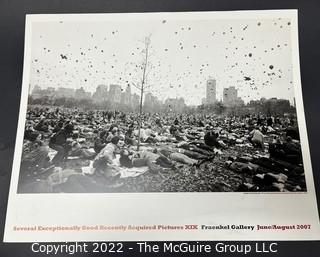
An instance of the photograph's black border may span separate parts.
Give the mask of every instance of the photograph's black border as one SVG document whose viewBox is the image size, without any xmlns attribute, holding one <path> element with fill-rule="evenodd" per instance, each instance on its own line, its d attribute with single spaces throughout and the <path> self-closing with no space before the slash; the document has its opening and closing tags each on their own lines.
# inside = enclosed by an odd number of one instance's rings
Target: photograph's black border
<svg viewBox="0 0 320 257">
<path fill-rule="evenodd" d="M 315 185 L 318 197 L 320 190 L 320 163 L 319 159 L 320 153 L 320 125 L 319 112 L 320 106 L 319 102 L 320 90 L 319 82 L 320 58 L 320 23 L 318 19 L 320 6 L 320 1 L 312 0 L 200 0 L 78 0 L 0 0 L 0 79 L 1 83 L 0 104 L 0 115 L 1 119 L 0 132 L 0 225 L 1 232 L 0 256 L 21 256 L 26 257 L 43 255 L 31 253 L 30 244 L 24 244 L 2 243 L 13 157 L 18 117 L 22 79 L 24 43 L 25 14 L 73 13 L 150 12 L 205 11 L 257 10 L 284 9 L 298 9 L 299 41 L 300 65 L 304 106 Z M 274 256 L 319 256 L 320 248 L 320 242 L 316 241 L 292 242 L 278 242 L 278 252 Z M 126 252 L 120 256 L 129 256 L 138 255 L 137 251 Z M 200 254 L 170 254 L 174 256 L 187 256 L 192 255 L 196 256 Z M 75 256 L 90 256 L 94 254 L 81 254 Z M 252 253 L 246 256 L 255 256 L 259 254 Z M 219 254 L 218 256 L 229 256 L 226 254 Z M 147 257 L 153 254 L 142 254 Z M 266 256 L 273 256 L 270 254 L 262 254 Z M 216 256 L 211 253 L 207 256 Z M 65 254 L 59 254 L 58 256 L 65 256 Z M 319 196 L 317 200 L 319 206 Z M 241 254 L 233 254 L 237 256 Z"/>
</svg>

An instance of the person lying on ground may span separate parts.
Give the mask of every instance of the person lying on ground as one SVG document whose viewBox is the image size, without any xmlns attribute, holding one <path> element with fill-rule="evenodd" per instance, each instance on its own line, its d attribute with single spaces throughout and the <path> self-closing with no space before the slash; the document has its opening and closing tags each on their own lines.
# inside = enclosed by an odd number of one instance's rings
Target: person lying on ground
<svg viewBox="0 0 320 257">
<path fill-rule="evenodd" d="M 166 147 L 159 147 L 161 148 L 156 148 L 154 149 L 154 153 L 159 153 L 170 159 L 184 164 L 193 165 L 197 163 L 197 160 L 195 160 L 182 153 L 180 153 L 172 148 Z"/>
<path fill-rule="evenodd" d="M 302 158 L 301 147 L 299 143 L 298 142 L 294 142 L 291 137 L 286 137 L 285 142 L 282 142 L 279 140 L 270 144 L 269 149 L 270 157 L 276 159 L 282 160 L 291 163 L 297 164 L 301 164 L 302 162 Z"/>
<path fill-rule="evenodd" d="M 137 154 L 133 152 L 130 152 L 126 149 L 124 149 L 120 151 L 120 157 L 119 162 L 120 160 L 120 165 L 128 168 L 148 166 L 150 172 L 157 172 L 159 171 L 159 167 L 153 162 L 148 158 L 142 158 Z"/>
<path fill-rule="evenodd" d="M 174 167 L 174 163 L 171 160 L 160 153 L 156 153 L 153 151 L 143 150 L 145 151 L 141 151 L 139 154 L 140 157 L 143 158 L 149 159 L 150 161 L 159 165 L 164 168 L 172 168 Z"/>
<path fill-rule="evenodd" d="M 79 139 L 78 136 L 78 134 L 74 134 L 71 143 L 70 142 L 71 148 L 69 153 L 69 157 L 70 156 L 76 157 L 77 156 L 83 159 L 89 160 L 93 159 L 96 155 L 96 153 L 94 152 L 92 152 L 86 147 L 81 144 L 82 142 L 86 140 L 83 138 Z"/>
</svg>

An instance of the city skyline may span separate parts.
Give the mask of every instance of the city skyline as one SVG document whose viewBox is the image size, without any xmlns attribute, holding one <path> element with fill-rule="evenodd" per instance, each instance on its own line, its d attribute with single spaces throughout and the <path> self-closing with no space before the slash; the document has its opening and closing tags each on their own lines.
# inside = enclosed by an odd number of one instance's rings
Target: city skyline
<svg viewBox="0 0 320 257">
<path fill-rule="evenodd" d="M 223 99 L 223 89 L 233 86 L 238 90 L 238 95 L 246 102 L 264 97 L 269 98 L 275 97 L 289 99 L 292 103 L 294 97 L 292 80 L 290 32 L 290 20 L 285 19 L 239 20 L 219 20 L 215 21 L 203 20 L 176 20 L 165 18 L 153 20 L 147 24 L 143 21 L 121 22 L 83 22 L 81 26 L 77 23 L 64 21 L 36 23 L 33 32 L 33 43 L 36 47 L 32 48 L 31 86 L 38 85 L 42 87 L 53 87 L 82 88 L 92 93 L 98 84 L 120 84 L 123 88 L 140 78 L 141 41 L 147 35 L 151 34 L 152 58 L 153 68 L 151 69 L 149 83 L 154 85 L 151 90 L 154 95 L 163 100 L 172 97 L 183 97 L 188 105 L 199 105 L 206 92 L 206 82 L 209 77 L 213 77 L 216 81 L 217 87 L 217 99 Z M 132 91 L 138 93 L 137 89 L 132 86 Z"/>
<path fill-rule="evenodd" d="M 35 99 L 40 98 L 47 97 L 54 99 L 65 97 L 65 98 L 86 99 L 91 99 L 95 102 L 111 102 L 118 103 L 130 106 L 138 106 L 140 103 L 140 96 L 136 93 L 132 93 L 130 85 L 126 86 L 126 90 L 121 90 L 121 86 L 116 84 L 104 85 L 97 85 L 95 92 L 92 93 L 85 91 L 83 87 L 77 89 L 61 87 L 56 88 L 48 87 L 43 89 L 36 85 L 30 93 L 28 94 Z M 202 103 L 198 105 L 189 105 L 185 103 L 185 99 L 182 97 L 170 97 L 163 100 L 160 99 L 149 92 L 143 95 L 143 105 L 150 105 L 154 106 L 159 105 L 170 105 L 170 102 L 180 103 L 178 105 L 193 107 L 203 105 L 213 105 L 217 103 L 222 103 L 226 107 L 240 106 L 249 105 L 253 102 L 271 100 L 290 100 L 274 97 L 268 98 L 262 97 L 258 99 L 245 103 L 242 98 L 238 96 L 238 90 L 233 86 L 224 89 L 224 94 L 222 99 L 217 99 L 215 94 L 209 93 L 206 97 L 202 99 Z M 213 101 L 209 99 L 207 97 L 213 98 Z M 210 91 L 210 86 L 206 88 Z M 289 105 L 294 106 L 294 102 Z M 207 81 L 213 80 L 211 78 Z"/>
</svg>

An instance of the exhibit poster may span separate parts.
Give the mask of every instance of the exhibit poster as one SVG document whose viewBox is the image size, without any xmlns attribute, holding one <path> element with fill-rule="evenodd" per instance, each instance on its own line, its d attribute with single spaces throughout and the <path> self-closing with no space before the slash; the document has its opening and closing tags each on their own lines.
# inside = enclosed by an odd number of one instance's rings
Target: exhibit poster
<svg viewBox="0 0 320 257">
<path fill-rule="evenodd" d="M 308 142 L 300 78 L 297 10 L 268 10 L 260 11 L 179 12 L 163 13 L 63 14 L 39 14 L 26 16 L 23 80 L 19 117 L 4 237 L 5 242 L 129 241 L 262 240 L 317 240 L 320 234 L 319 219 Z"/>
</svg>

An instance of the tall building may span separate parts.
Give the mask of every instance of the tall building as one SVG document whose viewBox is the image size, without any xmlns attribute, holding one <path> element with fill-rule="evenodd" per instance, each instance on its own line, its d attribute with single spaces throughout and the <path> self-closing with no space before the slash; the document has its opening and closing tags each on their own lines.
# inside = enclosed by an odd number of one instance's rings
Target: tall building
<svg viewBox="0 0 320 257">
<path fill-rule="evenodd" d="M 40 86 L 37 85 L 36 84 L 31 92 L 31 95 L 34 99 L 43 97 L 43 91 Z"/>
<path fill-rule="evenodd" d="M 180 97 L 182 98 L 170 98 L 166 99 L 164 104 L 166 108 L 168 111 L 179 112 L 183 112 L 186 106 L 184 98 Z"/>
<path fill-rule="evenodd" d="M 144 106 L 149 107 L 153 106 L 154 102 L 155 104 L 156 97 L 154 97 L 151 93 L 147 93 L 144 98 Z"/>
<path fill-rule="evenodd" d="M 287 113 L 294 111 L 294 108 L 290 105 L 290 101 L 286 99 L 282 99 L 272 98 L 268 99 L 264 98 L 259 99 L 261 100 L 251 100 L 247 105 L 253 113 L 260 113 L 258 112 L 264 113 L 268 115 L 282 114 Z"/>
<path fill-rule="evenodd" d="M 56 92 L 56 97 L 58 98 L 67 97 L 65 98 L 70 98 L 74 97 L 75 92 L 74 89 L 70 88 L 59 87 Z"/>
<path fill-rule="evenodd" d="M 237 90 L 233 85 L 232 87 L 226 88 L 223 89 L 223 103 L 226 104 L 231 104 L 235 102 L 237 98 Z"/>
<path fill-rule="evenodd" d="M 206 89 L 206 104 L 213 104 L 217 101 L 216 96 L 216 80 L 214 79 L 209 79 L 207 80 Z"/>
<path fill-rule="evenodd" d="M 243 105 L 244 103 L 244 101 L 237 95 L 238 91 L 234 86 L 232 86 L 228 88 L 224 88 L 223 93 L 223 104 L 226 106 L 234 106 Z"/>
<path fill-rule="evenodd" d="M 266 108 L 268 113 L 282 113 L 289 112 L 291 108 L 290 101 L 286 99 L 269 98 L 265 103 Z"/>
<path fill-rule="evenodd" d="M 135 108 L 137 108 L 139 106 L 140 102 L 140 96 L 138 94 L 134 93 L 131 98 L 132 107 Z"/>
<path fill-rule="evenodd" d="M 121 87 L 120 85 L 112 84 L 110 85 L 109 94 L 109 99 L 111 102 L 120 103 L 121 99 Z"/>
<path fill-rule="evenodd" d="M 121 92 L 120 99 L 120 103 L 123 105 L 125 105 L 125 92 Z"/>
<path fill-rule="evenodd" d="M 30 94 L 31 95 L 33 99 L 46 98 L 50 98 L 52 99 L 56 97 L 56 92 L 54 87 L 49 87 L 42 89 L 37 85 L 35 85 Z"/>
<path fill-rule="evenodd" d="M 81 88 L 77 89 L 76 88 L 75 94 L 75 98 L 80 99 L 87 99 L 91 97 L 91 93 L 90 92 L 86 92 L 82 86 Z"/>
<path fill-rule="evenodd" d="M 109 96 L 108 91 L 108 86 L 106 85 L 101 85 L 103 84 L 99 85 L 97 86 L 99 87 L 97 87 L 95 92 L 92 97 L 95 102 L 105 102 L 109 100 L 108 97 Z"/>
<path fill-rule="evenodd" d="M 31 95 L 35 96 L 41 94 L 41 90 L 42 91 L 40 86 L 37 85 L 36 84 L 31 92 Z"/>
<path fill-rule="evenodd" d="M 162 103 L 161 102 L 157 97 L 152 95 L 151 93 L 147 93 L 144 98 L 144 109 L 148 112 L 160 111 Z"/>
<path fill-rule="evenodd" d="M 131 106 L 131 89 L 130 85 L 127 85 L 126 90 L 123 92 L 121 92 L 120 101 L 121 104 L 129 107 Z"/>
<path fill-rule="evenodd" d="M 131 86 L 128 84 L 125 91 L 124 100 L 124 104 L 129 105 L 131 105 Z"/>
</svg>

